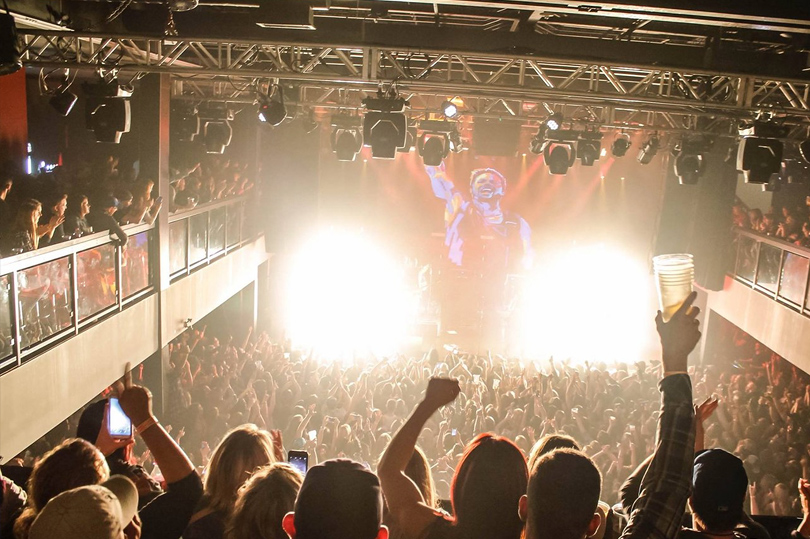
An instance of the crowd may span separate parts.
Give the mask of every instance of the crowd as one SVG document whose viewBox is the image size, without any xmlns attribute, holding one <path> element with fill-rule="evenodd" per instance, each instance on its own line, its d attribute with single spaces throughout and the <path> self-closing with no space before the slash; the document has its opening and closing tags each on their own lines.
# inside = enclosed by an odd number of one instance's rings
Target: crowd
<svg viewBox="0 0 810 539">
<path fill-rule="evenodd" d="M 700 338 L 692 296 L 668 324 L 656 319 L 663 349 L 660 363 L 608 366 L 551 361 L 541 366 L 500 357 L 430 352 L 420 359 L 386 358 L 371 362 L 329 363 L 273 345 L 265 334 L 222 340 L 201 331 L 187 331 L 171 345 L 164 414 L 154 415 L 150 391 L 134 383 L 130 372 L 111 390 L 135 428 L 136 438 L 112 438 L 107 430 L 107 398 L 94 402 L 66 427 L 72 435 L 39 458 L 21 457 L 34 467 L 25 492 L 4 478 L 0 526 L 13 527 L 16 539 L 47 537 L 283 538 L 320 539 L 453 538 L 560 539 L 698 536 L 768 538 L 768 533 L 743 513 L 749 481 L 754 482 L 752 510 L 773 514 L 810 514 L 808 471 L 807 417 L 810 395 L 805 375 L 742 338 L 735 345 L 738 372 L 687 365 L 687 356 Z M 285 461 L 285 448 L 308 451 L 310 469 L 305 478 Z M 691 529 L 681 528 L 687 501 L 694 519 Z M 810 534 L 810 517 L 794 532 L 799 539 Z"/>
<path fill-rule="evenodd" d="M 0 256 L 11 256 L 102 231 L 111 231 L 122 245 L 127 242 L 127 235 L 121 227 L 128 224 L 153 223 L 164 205 L 162 197 L 156 195 L 154 180 L 139 177 L 136 167 L 121 167 L 118 159 L 112 156 L 94 165 L 81 163 L 74 167 L 60 167 L 35 175 L 16 174 L 8 168 L 0 170 Z M 254 186 L 248 166 L 219 156 L 207 156 L 188 165 L 178 165 L 171 168 L 171 186 L 167 209 L 172 213 L 191 209 L 200 204 L 248 193 Z"/>
<path fill-rule="evenodd" d="M 734 226 L 767 235 L 776 237 L 788 242 L 805 247 L 810 247 L 810 206 L 784 207 L 777 211 L 771 209 L 765 213 L 759 209 L 749 209 L 740 203 L 733 207 L 733 222 Z"/>
</svg>

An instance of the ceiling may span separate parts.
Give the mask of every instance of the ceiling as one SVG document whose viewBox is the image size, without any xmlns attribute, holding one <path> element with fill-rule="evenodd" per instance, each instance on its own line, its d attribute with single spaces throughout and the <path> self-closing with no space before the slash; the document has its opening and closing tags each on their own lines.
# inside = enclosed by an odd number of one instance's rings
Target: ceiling
<svg viewBox="0 0 810 539">
<path fill-rule="evenodd" d="M 731 131 L 735 120 L 752 116 L 760 109 L 768 106 L 795 126 L 797 136 L 810 125 L 810 3 L 791 0 L 750 1 L 702 0 L 699 8 L 684 9 L 681 0 L 650 0 L 646 2 L 431 0 L 404 2 L 381 0 L 201 0 L 191 11 L 171 11 L 174 0 L 9 0 L 21 29 L 40 28 L 43 37 L 25 37 L 29 53 L 24 59 L 29 66 L 55 68 L 63 66 L 187 74 L 194 79 L 176 78 L 174 97 L 202 100 L 252 101 L 257 79 L 273 77 L 300 85 L 300 103 L 341 108 L 354 104 L 379 84 L 394 81 L 412 96 L 415 106 L 429 110 L 451 95 L 465 96 L 476 115 L 531 117 L 547 114 L 551 108 L 569 107 L 588 121 L 690 130 L 725 118 L 722 129 Z M 63 31 L 88 38 L 46 38 Z M 104 42 L 92 36 L 116 36 L 113 41 Z M 151 54 L 161 61 L 146 61 Z M 220 60 L 226 50 L 229 62 Z"/>
</svg>

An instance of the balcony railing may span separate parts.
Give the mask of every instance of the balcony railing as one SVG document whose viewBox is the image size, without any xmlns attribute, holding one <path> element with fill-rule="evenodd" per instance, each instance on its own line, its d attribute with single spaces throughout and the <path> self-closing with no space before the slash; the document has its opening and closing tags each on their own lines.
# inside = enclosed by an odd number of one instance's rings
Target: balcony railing
<svg viewBox="0 0 810 539">
<path fill-rule="evenodd" d="M 157 229 L 151 225 L 131 225 L 124 228 L 129 236 L 127 244 L 122 248 L 110 237 L 109 232 L 102 232 L 23 254 L 0 259 L 0 374 L 24 363 L 105 317 L 120 311 L 132 303 L 152 293 L 158 280 L 157 250 L 158 246 Z M 171 215 L 169 219 L 170 273 L 172 281 L 180 278 L 253 239 L 245 226 L 245 198 L 236 198 L 207 204 L 185 212 Z"/>
<path fill-rule="evenodd" d="M 187 275 L 196 269 L 209 263 L 252 238 L 245 226 L 246 209 L 245 199 L 241 198 L 212 203 L 185 212 L 172 215 L 169 219 L 169 241 L 170 249 L 169 260 L 170 276 L 173 281 Z"/>
<path fill-rule="evenodd" d="M 810 317 L 810 302 L 808 286 L 808 279 L 810 272 L 810 249 L 797 246 L 770 236 L 766 236 L 741 229 L 735 229 L 735 242 L 736 254 L 732 275 L 739 281 L 747 284 L 756 290 L 805 315 Z"/>
</svg>

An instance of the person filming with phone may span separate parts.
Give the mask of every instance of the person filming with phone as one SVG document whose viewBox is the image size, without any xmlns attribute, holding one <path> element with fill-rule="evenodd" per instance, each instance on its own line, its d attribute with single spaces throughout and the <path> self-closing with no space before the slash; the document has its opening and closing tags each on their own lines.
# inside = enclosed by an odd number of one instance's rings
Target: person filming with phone
<svg viewBox="0 0 810 539">
<path fill-rule="evenodd" d="M 77 431 L 77 436 L 93 443 L 105 456 L 112 472 L 124 475 L 132 480 L 145 498 L 139 505 L 139 515 L 142 522 L 141 539 L 178 539 L 187 525 L 202 495 L 202 482 L 193 465 L 185 453 L 166 431 L 152 412 L 152 396 L 148 389 L 133 383 L 128 363 L 125 374 L 114 386 L 113 396 L 88 407 L 82 414 Z M 141 437 L 162 473 L 166 486 L 165 490 L 140 467 L 131 465 L 131 453 L 135 433 Z"/>
</svg>

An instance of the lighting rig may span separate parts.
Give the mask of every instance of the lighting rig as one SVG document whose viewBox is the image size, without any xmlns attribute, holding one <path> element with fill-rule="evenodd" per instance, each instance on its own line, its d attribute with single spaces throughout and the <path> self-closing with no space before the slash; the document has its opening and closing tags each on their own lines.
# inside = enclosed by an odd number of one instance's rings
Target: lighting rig
<svg viewBox="0 0 810 539">
<path fill-rule="evenodd" d="M 408 124 L 404 111 L 409 105 L 408 101 L 400 97 L 393 86 L 386 93 L 379 89 L 376 97 L 368 97 L 363 100 L 363 105 L 367 110 L 363 122 L 363 137 L 364 145 L 371 147 L 373 158 L 394 159 L 397 150 L 405 148 L 407 144 Z"/>
</svg>

